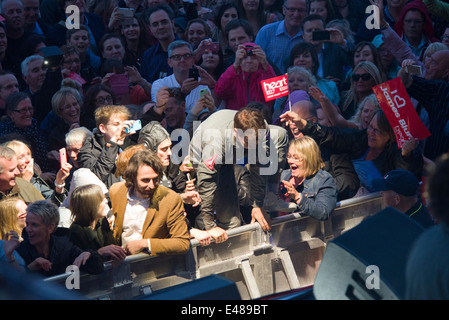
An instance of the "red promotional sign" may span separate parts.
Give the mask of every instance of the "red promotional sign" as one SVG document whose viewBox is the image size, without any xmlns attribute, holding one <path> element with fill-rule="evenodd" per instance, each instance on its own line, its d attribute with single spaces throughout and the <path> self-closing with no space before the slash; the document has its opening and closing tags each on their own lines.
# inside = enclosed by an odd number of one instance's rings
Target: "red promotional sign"
<svg viewBox="0 0 449 320">
<path fill-rule="evenodd" d="M 394 131 L 396 137 L 398 148 L 401 148 L 403 143 L 411 137 L 421 140 L 426 138 L 431 135 L 419 117 L 408 95 L 400 77 L 398 77 L 372 88 L 381 107 Z"/>
<path fill-rule="evenodd" d="M 282 97 L 289 94 L 288 89 L 287 75 L 282 75 L 284 76 L 280 76 L 264 80 L 261 81 L 261 84 L 264 95 L 266 101 L 268 101 Z"/>
</svg>

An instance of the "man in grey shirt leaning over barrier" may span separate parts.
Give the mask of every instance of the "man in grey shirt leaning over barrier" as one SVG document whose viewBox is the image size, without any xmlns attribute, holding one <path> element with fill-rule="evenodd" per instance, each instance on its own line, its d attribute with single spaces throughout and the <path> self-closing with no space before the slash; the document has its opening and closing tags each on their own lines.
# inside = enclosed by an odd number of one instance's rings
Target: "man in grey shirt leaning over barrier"
<svg viewBox="0 0 449 320">
<path fill-rule="evenodd" d="M 214 113 L 198 126 L 194 132 L 190 145 L 190 159 L 197 170 L 198 188 L 202 201 L 200 213 L 195 220 L 198 228 L 207 230 L 217 243 L 226 241 L 228 237 L 225 230 L 240 226 L 242 222 L 237 193 L 237 185 L 234 178 L 233 169 L 234 164 L 245 164 L 250 174 L 250 193 L 252 201 L 252 222 L 259 222 L 263 230 L 268 231 L 270 227 L 270 221 L 264 206 L 267 190 L 267 184 L 277 185 L 272 177 L 279 177 L 280 171 L 285 165 L 288 142 L 287 130 L 278 126 L 268 125 L 260 111 L 249 107 L 237 111 L 233 110 L 221 110 Z"/>
</svg>

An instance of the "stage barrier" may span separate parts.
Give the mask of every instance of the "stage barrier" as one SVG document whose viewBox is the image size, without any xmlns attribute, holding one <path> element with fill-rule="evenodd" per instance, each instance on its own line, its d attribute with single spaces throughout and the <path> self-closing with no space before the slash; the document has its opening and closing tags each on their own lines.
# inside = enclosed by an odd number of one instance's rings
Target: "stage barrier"
<svg viewBox="0 0 449 320">
<path fill-rule="evenodd" d="M 294 213 L 272 219 L 271 233 L 264 232 L 257 223 L 246 225 L 227 231 L 229 238 L 226 242 L 202 247 L 197 240 L 191 240 L 190 251 L 184 255 L 161 256 L 153 257 L 143 253 L 127 257 L 120 266 L 112 268 L 110 263 L 105 263 L 105 271 L 99 275 L 82 274 L 77 292 L 89 299 L 135 299 L 172 286 L 208 276 L 213 274 L 222 276 L 235 282 L 242 299 L 248 300 L 312 285 L 324 253 L 327 242 L 357 225 L 366 217 L 381 211 L 384 207 L 379 192 L 363 197 L 341 201 L 328 220 L 320 221 L 310 217 L 301 217 L 300 213 Z M 65 287 L 66 281 L 70 274 L 62 274 L 57 276 L 46 278 L 45 281 L 60 284 Z"/>
</svg>

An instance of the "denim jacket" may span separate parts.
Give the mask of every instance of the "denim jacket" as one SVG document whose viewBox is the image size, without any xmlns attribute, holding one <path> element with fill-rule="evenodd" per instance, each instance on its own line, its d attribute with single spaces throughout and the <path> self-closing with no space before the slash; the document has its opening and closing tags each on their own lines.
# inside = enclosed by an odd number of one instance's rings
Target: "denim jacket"
<svg viewBox="0 0 449 320">
<path fill-rule="evenodd" d="M 301 193 L 301 199 L 297 207 L 301 214 L 307 215 L 319 220 L 327 220 L 330 216 L 337 204 L 337 188 L 333 177 L 327 172 L 321 169 L 314 175 L 307 177 L 301 185 L 296 186 L 296 190 Z M 285 180 L 288 181 L 291 177 L 291 169 L 282 172 L 281 176 L 281 180 Z"/>
</svg>

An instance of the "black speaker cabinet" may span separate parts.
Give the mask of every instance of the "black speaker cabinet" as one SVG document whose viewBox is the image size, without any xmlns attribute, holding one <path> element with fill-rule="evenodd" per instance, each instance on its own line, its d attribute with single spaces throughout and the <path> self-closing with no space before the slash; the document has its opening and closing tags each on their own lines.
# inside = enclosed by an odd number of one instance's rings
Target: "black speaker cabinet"
<svg viewBox="0 0 449 320">
<path fill-rule="evenodd" d="M 221 276 L 216 275 L 212 275 L 206 277 L 184 283 L 167 288 L 161 290 L 143 297 L 139 298 L 139 300 L 241 300 L 241 297 L 236 285 L 234 282 Z"/>
<path fill-rule="evenodd" d="M 357 226 L 334 239 L 328 243 L 314 283 L 314 295 L 317 300 L 358 300 L 403 299 L 405 291 L 405 268 L 409 252 L 413 243 L 424 230 L 418 223 L 392 207 L 388 207 L 372 216 L 367 218 Z"/>
</svg>

